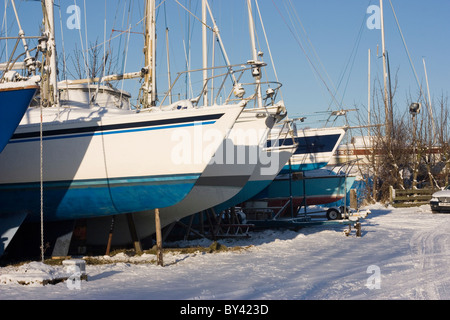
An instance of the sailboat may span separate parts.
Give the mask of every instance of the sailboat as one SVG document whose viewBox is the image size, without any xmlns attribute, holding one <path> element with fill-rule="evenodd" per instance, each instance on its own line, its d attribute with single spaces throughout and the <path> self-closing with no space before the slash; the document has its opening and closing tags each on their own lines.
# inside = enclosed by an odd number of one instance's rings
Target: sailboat
<svg viewBox="0 0 450 320">
<path fill-rule="evenodd" d="M 12 82 L 0 83 L 0 115 L 1 113 L 0 122 L 0 153 L 2 152 L 19 124 L 25 112 L 32 100 L 39 87 L 33 80 L 29 81 Z"/>
<path fill-rule="evenodd" d="M 137 110 L 128 110 L 95 104 L 76 101 L 70 105 L 61 100 L 56 79 L 56 62 L 52 0 L 45 0 L 46 15 L 47 50 L 50 74 L 48 83 L 41 86 L 51 90 L 40 92 L 41 106 L 29 108 L 12 138 L 0 156 L 0 219 L 5 220 L 15 216 L 15 221 L 37 221 L 42 213 L 45 222 L 105 216 L 145 211 L 174 205 L 183 199 L 190 191 L 248 102 L 244 100 L 235 103 L 199 108 L 192 107 L 164 111 L 154 106 L 154 92 L 147 90 L 148 105 L 153 107 Z M 50 106 L 43 107 L 44 96 L 49 93 Z M 154 2 L 147 0 L 147 8 L 154 8 Z M 145 77 L 152 73 L 146 65 Z M 181 137 L 189 138 L 188 145 Z M 155 78 L 149 77 L 150 83 Z"/>
<path fill-rule="evenodd" d="M 0 70 L 4 71 L 0 79 L 0 153 L 2 152 L 9 140 L 13 134 L 36 93 L 39 87 L 38 83 L 40 79 L 40 76 L 26 77 L 20 76 L 18 72 L 12 70 L 14 67 L 13 57 L 13 53 L 7 62 L 0 64 Z M 16 18 L 19 26 L 19 33 L 15 49 L 21 39 L 24 47 L 26 56 L 23 65 L 26 65 L 29 71 L 34 70 L 36 66 L 33 59 L 30 55 L 24 33 L 20 25 L 20 22 L 16 11 Z M 16 9 L 14 1 L 12 1 L 14 12 Z"/>
<path fill-rule="evenodd" d="M 226 50 L 222 48 L 227 63 L 225 67 L 213 67 L 216 74 L 220 68 L 226 68 L 228 75 L 242 81 L 234 82 L 233 90 L 240 99 L 248 101 L 247 106 L 240 115 L 232 129 L 223 141 L 217 152 L 187 196 L 177 204 L 160 209 L 160 225 L 164 227 L 183 218 L 213 207 L 227 201 L 237 195 L 247 184 L 256 171 L 261 171 L 261 161 L 276 158 L 274 172 L 279 173 L 279 160 L 284 165 L 288 159 L 285 149 L 281 152 L 276 150 L 268 151 L 266 145 L 269 134 L 274 125 L 286 117 L 287 113 L 283 101 L 274 102 L 281 84 L 276 82 L 261 82 L 262 69 L 266 65 L 258 59 L 256 49 L 252 50 L 253 59 L 243 64 L 231 65 L 227 59 Z M 138 233 L 142 238 L 151 235 L 156 232 L 154 212 L 143 212 L 134 215 Z M 110 219 L 97 218 L 93 221 L 88 221 L 88 228 L 107 230 L 111 223 Z M 198 97 L 204 96 L 213 90 L 208 90 L 208 84 L 213 81 L 216 76 L 204 79 L 202 91 Z M 123 224 L 127 224 L 126 220 L 119 218 L 114 220 L 114 228 L 124 229 Z M 241 83 L 244 78 L 245 72 L 251 73 L 252 82 Z M 123 237 L 119 234 L 114 237 L 114 244 L 121 243 Z M 206 67 L 200 70 L 186 71 L 191 73 L 208 71 L 212 69 Z M 218 28 L 210 11 L 214 25 L 213 29 L 216 33 Z M 249 97 L 245 97 L 245 91 L 256 92 Z M 253 41 L 254 31 L 250 28 L 250 36 Z M 249 107 L 250 101 L 254 101 L 254 107 Z M 288 152 L 290 156 L 293 151 L 292 145 Z M 207 7 L 207 0 L 201 2 Z M 251 28 L 253 23 L 249 15 Z M 267 92 L 263 98 L 261 92 Z M 282 159 L 278 160 L 280 154 Z M 205 26 L 206 21 L 202 21 Z M 225 103 L 229 102 L 229 97 Z M 180 74 L 177 79 L 181 78 Z"/>
</svg>

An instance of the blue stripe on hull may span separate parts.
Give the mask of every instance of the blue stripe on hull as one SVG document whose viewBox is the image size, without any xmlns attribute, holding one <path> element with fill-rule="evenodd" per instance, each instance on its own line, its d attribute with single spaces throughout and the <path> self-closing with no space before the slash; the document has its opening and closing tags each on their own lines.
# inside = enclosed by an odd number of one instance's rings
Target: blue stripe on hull
<svg viewBox="0 0 450 320">
<path fill-rule="evenodd" d="M 326 166 L 328 164 L 325 162 L 322 162 L 318 163 L 314 163 L 304 164 L 306 163 L 293 165 L 286 164 L 280 172 L 280 174 L 286 174 L 291 172 L 297 172 L 314 170 L 322 168 Z"/>
<path fill-rule="evenodd" d="M 216 121 L 204 121 L 202 122 L 197 122 L 185 124 L 170 125 L 155 127 L 150 127 L 144 128 L 123 130 L 109 131 L 103 131 L 78 134 L 63 135 L 59 136 L 43 137 L 43 141 L 79 138 L 86 137 L 111 135 L 114 134 L 119 134 L 135 132 L 153 131 L 155 130 L 170 129 L 188 127 L 196 126 L 200 126 L 215 124 Z M 16 143 L 31 142 L 35 142 L 40 141 L 40 137 L 34 138 L 15 140 L 11 140 L 9 143 L 13 144 Z"/>
<path fill-rule="evenodd" d="M 21 89 L 0 91 L 0 152 L 2 151 L 15 131 L 31 101 L 36 91 L 36 88 L 31 88 L 29 89 Z"/>
<path fill-rule="evenodd" d="M 298 180 L 281 179 L 272 181 L 269 186 L 253 197 L 253 200 L 269 199 L 288 198 L 292 195 L 293 197 L 314 196 L 323 196 L 342 195 L 349 191 L 356 178 L 353 177 L 336 176 L 321 176 L 314 178 L 309 178 Z"/>
<path fill-rule="evenodd" d="M 44 221 L 54 221 L 87 218 L 150 210 L 170 206 L 179 202 L 189 193 L 199 176 L 200 175 L 177 175 L 179 176 L 148 177 L 113 179 L 108 179 L 65 182 L 45 182 L 44 187 Z M 0 185 L 0 215 L 27 212 L 31 221 L 40 220 L 40 183 L 28 183 L 26 184 Z"/>
</svg>

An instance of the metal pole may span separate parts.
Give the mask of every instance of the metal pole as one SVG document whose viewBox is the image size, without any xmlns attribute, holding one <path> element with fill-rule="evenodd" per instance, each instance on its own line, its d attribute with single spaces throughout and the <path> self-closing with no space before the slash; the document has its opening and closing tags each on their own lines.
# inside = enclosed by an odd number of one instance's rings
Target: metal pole
<svg viewBox="0 0 450 320">
<path fill-rule="evenodd" d="M 26 57 L 24 60 L 28 69 L 31 73 L 35 74 L 35 67 L 34 58 L 30 55 L 27 43 L 25 39 L 25 34 L 21 26 L 20 22 L 16 8 L 14 0 L 10 0 L 13 7 L 13 11 L 14 11 L 19 29 L 19 36 L 22 41 L 26 55 Z"/>
<path fill-rule="evenodd" d="M 389 118 L 388 101 L 387 80 L 386 54 L 385 45 L 384 21 L 383 4 L 383 0 L 380 0 L 380 12 L 381 28 L 382 46 L 383 68 L 384 91 L 385 115 L 385 123 L 387 132 L 386 136 L 390 137 L 390 122 Z"/>
<path fill-rule="evenodd" d="M 255 39 L 254 20 L 253 21 L 252 9 L 251 0 L 247 0 L 248 11 L 249 25 L 249 31 L 251 40 L 252 56 L 254 61 L 257 62 L 258 60 L 258 56 Z M 253 70 L 253 74 L 255 78 L 257 87 L 257 91 L 258 107 L 262 107 L 262 98 L 260 81 L 261 77 L 261 71 L 259 67 L 260 66 L 255 66 Z"/>
<path fill-rule="evenodd" d="M 207 15 L 206 0 L 202 0 L 202 44 L 203 66 L 203 87 L 205 90 L 203 97 L 203 102 L 206 107 L 208 103 L 208 91 L 206 86 L 207 82 L 207 66 L 208 68 L 207 59 L 208 52 L 207 47 L 207 27 L 206 23 L 207 19 Z"/>
<path fill-rule="evenodd" d="M 170 88 L 172 84 L 171 79 L 170 59 L 169 50 L 169 30 L 170 29 L 166 28 L 166 44 L 167 50 L 166 48 L 167 53 L 167 57 L 168 73 L 168 88 Z M 169 92 L 169 103 L 172 104 L 172 94 L 173 93 Z"/>
<path fill-rule="evenodd" d="M 58 108 L 60 104 L 59 99 L 59 94 L 57 84 L 57 66 L 56 57 L 57 59 L 56 50 L 55 34 L 54 21 L 54 11 L 53 6 L 54 0 L 45 0 L 45 7 L 47 15 L 47 19 L 45 19 L 46 31 L 48 38 L 47 48 L 50 55 L 50 85 L 52 89 L 52 96 L 53 100 L 52 101 L 53 105 L 58 106 Z"/>
<path fill-rule="evenodd" d="M 149 68 L 148 72 L 145 77 L 144 86 L 144 107 L 154 106 L 156 98 L 156 87 L 155 78 L 156 74 L 155 67 L 155 40 L 156 36 L 155 31 L 155 20 L 154 16 L 155 8 L 155 0 L 146 0 L 145 21 L 145 28 L 144 32 L 145 36 L 144 55 L 145 53 L 145 66 Z"/>
<path fill-rule="evenodd" d="M 370 138 L 371 130 L 370 132 L 371 118 L 371 76 L 371 51 L 369 48 L 368 53 L 368 135 Z"/>
<path fill-rule="evenodd" d="M 431 98 L 430 93 L 428 79 L 426 66 L 425 61 L 425 60 L 423 57 L 423 62 L 425 74 L 426 82 L 427 86 L 428 100 L 428 106 L 432 123 L 432 140 L 434 143 L 435 135 L 435 126 L 432 108 Z"/>
</svg>

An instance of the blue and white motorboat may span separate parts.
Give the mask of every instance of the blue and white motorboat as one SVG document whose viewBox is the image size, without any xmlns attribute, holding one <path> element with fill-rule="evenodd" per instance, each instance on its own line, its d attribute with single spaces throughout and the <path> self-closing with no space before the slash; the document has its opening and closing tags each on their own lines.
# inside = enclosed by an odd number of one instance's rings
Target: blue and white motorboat
<svg viewBox="0 0 450 320">
<path fill-rule="evenodd" d="M 336 173 L 332 170 L 322 168 L 322 169 L 306 171 L 301 174 L 292 177 L 288 174 L 284 174 L 280 175 L 263 190 L 253 197 L 249 202 L 260 201 L 266 201 L 269 207 L 282 207 L 292 199 L 293 207 L 297 209 L 302 206 L 316 205 L 320 205 L 332 203 L 339 201 L 347 195 L 353 185 L 356 178 L 355 176 L 345 174 L 340 172 Z"/>
<path fill-rule="evenodd" d="M 280 173 L 299 172 L 319 169 L 325 167 L 332 158 L 346 133 L 347 129 L 346 127 L 325 127 L 323 128 L 319 128 L 297 129 L 296 139 L 295 137 L 294 140 L 297 145 L 297 148 L 290 160 L 283 168 Z M 282 142 L 285 145 L 293 145 L 293 138 L 287 138 Z M 267 142 L 270 146 L 271 141 Z"/>
<path fill-rule="evenodd" d="M 284 147 L 278 154 L 280 168 L 271 174 L 262 174 L 261 167 L 255 169 L 254 173 L 242 190 L 232 198 L 225 202 L 214 207 L 215 212 L 220 212 L 231 207 L 238 205 L 252 198 L 270 185 L 278 175 L 293 172 L 312 170 L 326 166 L 332 157 L 334 152 L 340 143 L 346 131 L 345 127 L 343 128 L 332 128 L 310 129 L 295 130 L 297 136 L 291 137 L 287 136 L 285 130 L 279 128 L 273 129 L 267 143 L 268 148 L 276 145 Z M 292 148 L 290 153 L 287 148 Z"/>
</svg>

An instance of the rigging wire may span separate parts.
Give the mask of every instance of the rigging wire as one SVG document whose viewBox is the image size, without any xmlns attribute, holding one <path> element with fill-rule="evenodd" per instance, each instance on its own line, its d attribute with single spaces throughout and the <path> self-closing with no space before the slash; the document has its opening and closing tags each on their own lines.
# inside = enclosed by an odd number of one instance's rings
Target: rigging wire
<svg viewBox="0 0 450 320">
<path fill-rule="evenodd" d="M 62 21 L 61 4 L 61 0 L 59 0 L 59 12 L 60 20 L 61 38 L 62 49 L 63 59 L 63 74 L 64 80 L 67 80 L 67 70 L 66 55 L 65 50 L 64 35 Z"/>
<path fill-rule="evenodd" d="M 8 34 L 7 19 L 7 8 L 8 0 L 5 0 L 4 8 L 4 12 L 2 26 L 2 30 L 5 29 L 5 36 L 9 35 Z M 3 52 L 1 53 L 0 54 L 0 59 L 2 56 L 4 51 L 6 55 L 4 56 L 8 57 L 8 41 L 5 41 L 5 47 Z"/>
<path fill-rule="evenodd" d="M 313 54 L 314 55 L 323 71 L 330 82 L 336 93 L 337 90 L 335 86 L 333 81 L 329 75 L 318 54 L 306 30 L 294 5 L 293 5 L 291 0 L 288 0 L 289 4 L 288 12 L 292 12 L 295 16 L 302 30 L 305 35 L 307 41 L 312 50 Z"/>
<path fill-rule="evenodd" d="M 268 39 L 263 21 L 259 6 L 258 1 L 259 0 L 255 0 L 255 2 L 257 10 L 261 24 L 262 29 L 265 39 L 267 46 L 268 51 L 275 77 L 276 81 L 278 82 L 279 80 L 272 54 L 268 40 Z"/>
<path fill-rule="evenodd" d="M 336 90 L 339 90 L 342 81 L 343 81 L 346 70 L 347 70 L 350 63 L 351 62 L 350 68 L 342 95 L 341 104 L 342 104 L 344 97 L 348 87 L 348 85 L 353 68 L 356 58 L 359 47 L 362 37 L 363 32 L 365 28 L 366 17 L 365 14 L 362 20 L 360 28 L 350 55 L 346 65 L 342 73 Z M 368 6 L 369 4 L 370 6 L 371 0 L 369 0 Z M 353 55 L 353 60 L 352 58 Z M 331 106 L 331 101 L 330 104 Z"/>
<path fill-rule="evenodd" d="M 421 96 L 425 97 L 425 95 L 423 91 L 422 86 L 419 81 L 415 67 L 413 62 L 408 48 L 401 28 L 394 8 L 392 4 L 391 0 L 389 0 L 389 2 L 393 12 L 397 27 L 401 36 L 402 42 L 407 54 L 409 61 L 411 67 L 420 92 Z M 432 114 L 432 110 L 431 112 L 430 105 L 425 101 L 429 109 L 428 111 L 431 116 Z"/>
<path fill-rule="evenodd" d="M 298 35 L 293 31 L 291 27 L 287 22 L 285 18 L 274 1 L 275 0 L 271 0 L 274 5 L 277 11 L 286 25 L 291 34 L 293 35 L 294 39 L 297 43 L 305 55 L 310 65 L 314 71 L 316 76 L 318 77 L 325 87 L 327 91 L 330 95 L 332 99 L 336 104 L 336 105 L 340 107 L 339 103 L 322 76 L 317 68 L 312 61 L 310 56 L 309 56 Z"/>
</svg>

